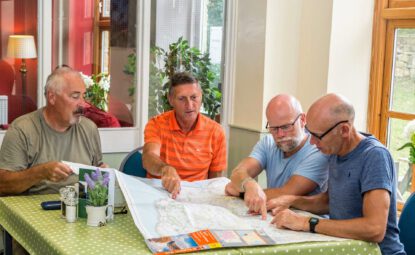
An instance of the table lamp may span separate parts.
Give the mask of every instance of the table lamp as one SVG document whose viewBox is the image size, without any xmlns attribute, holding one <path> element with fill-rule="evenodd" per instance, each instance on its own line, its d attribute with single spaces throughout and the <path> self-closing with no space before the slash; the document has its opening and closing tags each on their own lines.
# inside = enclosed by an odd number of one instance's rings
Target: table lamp
<svg viewBox="0 0 415 255">
<path fill-rule="evenodd" d="M 17 58 L 23 59 L 22 60 L 21 66 L 19 70 L 21 72 L 22 84 L 22 109 L 25 114 L 25 104 L 24 100 L 25 100 L 24 96 L 26 95 L 26 75 L 27 71 L 26 66 L 26 59 L 36 58 L 37 56 L 36 52 L 36 48 L 33 36 L 29 35 L 10 35 L 8 42 L 8 48 L 7 53 L 8 57 Z"/>
</svg>

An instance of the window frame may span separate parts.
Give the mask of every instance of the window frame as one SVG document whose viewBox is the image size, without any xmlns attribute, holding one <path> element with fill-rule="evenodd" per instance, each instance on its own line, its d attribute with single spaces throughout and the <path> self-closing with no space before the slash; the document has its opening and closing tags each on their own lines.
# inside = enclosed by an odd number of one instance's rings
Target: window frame
<svg viewBox="0 0 415 255">
<path fill-rule="evenodd" d="M 94 62 L 93 69 L 96 74 L 101 72 L 102 54 L 103 49 L 102 48 L 102 32 L 107 31 L 109 32 L 109 35 L 111 35 L 111 25 L 110 18 L 108 17 L 103 17 L 102 14 L 103 4 L 103 0 L 95 0 L 95 8 L 94 12 L 95 16 L 94 23 L 94 34 L 99 36 L 94 36 Z M 108 68 L 108 72 L 110 73 L 110 65 Z M 109 61 L 110 63 L 110 58 Z"/>
<path fill-rule="evenodd" d="M 404 120 L 408 120 L 415 119 L 415 114 L 411 114 L 394 111 L 390 109 L 390 103 L 393 69 L 394 54 L 395 32 L 396 28 L 415 28 L 415 1 L 411 0 L 380 0 L 375 2 L 373 26 L 371 68 L 368 103 L 368 112 L 367 127 L 368 131 L 378 138 L 383 144 L 387 145 L 389 118 Z M 398 201 L 397 207 L 400 212 L 404 204 Z"/>
<path fill-rule="evenodd" d="M 395 28 L 415 28 L 415 1 L 389 0 L 381 0 L 376 2 L 373 29 L 372 55 L 371 66 L 371 73 L 369 93 L 368 122 L 368 131 L 378 138 L 385 145 L 387 141 L 388 118 L 393 118 L 405 120 L 410 120 L 415 118 L 415 114 L 408 114 L 389 110 L 391 80 L 393 73 L 392 67 L 393 63 Z M 387 6 L 402 6 L 402 3 L 406 5 L 411 4 L 411 7 L 401 8 L 391 8 Z"/>
</svg>

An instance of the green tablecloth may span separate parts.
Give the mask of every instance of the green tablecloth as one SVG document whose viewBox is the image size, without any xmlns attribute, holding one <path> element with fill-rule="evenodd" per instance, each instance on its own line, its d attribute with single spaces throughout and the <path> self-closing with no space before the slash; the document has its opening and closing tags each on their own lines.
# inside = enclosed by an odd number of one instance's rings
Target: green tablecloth
<svg viewBox="0 0 415 255">
<path fill-rule="evenodd" d="M 27 196 L 5 197 L 0 198 L 0 224 L 27 250 L 32 254 L 147 254 L 151 254 L 130 215 L 116 215 L 115 220 L 103 227 L 87 227 L 85 219 L 80 219 L 75 223 L 67 223 L 60 215 L 60 211 L 45 211 L 41 209 L 40 202 L 59 199 L 57 195 L 40 195 L 38 196 Z M 373 255 L 381 254 L 378 245 L 361 241 L 350 240 L 339 242 L 312 242 L 281 245 L 227 249 L 216 249 L 198 253 L 209 254 L 320 254 L 369 254 Z"/>
</svg>

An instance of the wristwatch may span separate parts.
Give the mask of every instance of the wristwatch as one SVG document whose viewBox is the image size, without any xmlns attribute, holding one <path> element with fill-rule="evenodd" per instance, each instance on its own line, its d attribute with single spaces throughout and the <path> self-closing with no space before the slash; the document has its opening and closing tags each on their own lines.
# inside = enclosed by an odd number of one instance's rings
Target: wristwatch
<svg viewBox="0 0 415 255">
<path fill-rule="evenodd" d="M 316 225 L 319 223 L 319 219 L 314 217 L 311 217 L 309 220 L 309 231 L 312 233 L 316 233 L 315 230 Z"/>
</svg>

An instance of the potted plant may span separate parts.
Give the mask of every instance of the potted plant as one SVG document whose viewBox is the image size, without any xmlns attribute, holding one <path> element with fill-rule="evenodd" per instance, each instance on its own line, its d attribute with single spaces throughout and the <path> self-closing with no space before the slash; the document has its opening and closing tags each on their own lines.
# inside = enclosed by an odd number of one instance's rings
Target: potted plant
<svg viewBox="0 0 415 255">
<path fill-rule="evenodd" d="M 106 224 L 107 217 L 106 212 L 108 200 L 108 193 L 109 173 L 102 175 L 101 171 L 97 167 L 96 171 L 91 173 L 91 175 L 85 173 L 84 177 L 87 184 L 87 199 L 88 197 L 86 209 L 87 215 L 87 225 L 94 226 L 102 226 Z"/>
<path fill-rule="evenodd" d="M 156 46 L 151 48 L 150 82 L 149 97 L 149 115 L 153 116 L 172 109 L 167 98 L 168 88 L 166 84 L 176 72 L 181 72 L 185 71 L 190 73 L 199 80 L 203 95 L 202 104 L 202 111 L 208 116 L 213 119 L 220 113 L 222 94 L 216 85 L 214 85 L 217 78 L 210 60 L 208 53 L 202 54 L 198 48 L 190 47 L 188 41 L 180 37 L 177 42 L 170 44 L 168 51 Z M 124 67 L 124 73 L 135 76 L 136 54 L 133 53 L 128 56 L 128 62 Z M 134 95 L 134 87 L 129 89 L 130 95 Z"/>
<path fill-rule="evenodd" d="M 101 73 L 97 75 L 93 75 L 89 76 L 81 73 L 83 79 L 86 87 L 85 99 L 98 108 L 103 111 L 108 112 L 108 95 L 110 87 L 110 75 L 107 73 Z"/>
</svg>

